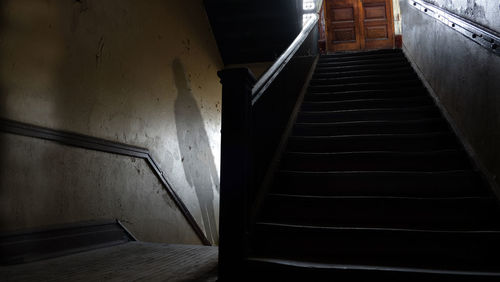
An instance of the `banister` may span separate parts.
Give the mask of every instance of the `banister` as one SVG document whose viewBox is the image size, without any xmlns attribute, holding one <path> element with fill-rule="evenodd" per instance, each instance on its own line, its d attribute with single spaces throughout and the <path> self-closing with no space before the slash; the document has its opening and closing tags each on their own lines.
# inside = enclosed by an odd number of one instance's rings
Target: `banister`
<svg viewBox="0 0 500 282">
<path fill-rule="evenodd" d="M 256 103 L 258 100 L 271 84 L 281 71 L 287 64 L 302 45 L 308 36 L 310 32 L 318 21 L 319 17 L 317 14 L 313 14 L 313 18 L 309 20 L 299 34 L 291 44 L 281 55 L 273 64 L 261 77 L 255 84 L 252 89 L 252 105 Z"/>
<path fill-rule="evenodd" d="M 465 19 L 446 10 L 422 0 L 408 0 L 409 5 L 426 14 L 438 20 L 461 34 L 495 54 L 500 56 L 500 34 L 492 30 L 486 28 L 478 24 Z"/>
<path fill-rule="evenodd" d="M 312 11 L 313 16 L 308 20 L 300 32 L 290 45 L 257 82 L 249 68 L 227 68 L 218 72 L 222 85 L 221 144 L 220 208 L 219 217 L 219 279 L 226 281 L 236 281 L 241 278 L 241 274 L 245 267 L 244 261 L 251 250 L 250 238 L 252 233 L 251 223 L 251 211 L 256 194 L 262 183 L 265 173 L 269 167 L 269 162 L 282 134 L 301 88 L 294 90 L 299 84 L 302 88 L 306 77 L 308 68 L 303 72 L 301 67 L 313 62 L 314 55 L 297 58 L 300 53 L 311 46 L 305 44 L 316 34 L 312 32 L 319 20 L 318 11 Z M 259 99 L 266 92 L 266 99 Z"/>
</svg>

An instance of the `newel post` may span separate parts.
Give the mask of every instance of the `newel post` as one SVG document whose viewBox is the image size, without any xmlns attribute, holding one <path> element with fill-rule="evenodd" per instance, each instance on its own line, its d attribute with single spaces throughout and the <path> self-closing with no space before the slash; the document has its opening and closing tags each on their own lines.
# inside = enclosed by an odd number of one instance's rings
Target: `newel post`
<svg viewBox="0 0 500 282">
<path fill-rule="evenodd" d="M 248 217 L 247 196 L 251 183 L 251 100 L 252 88 L 255 83 L 255 79 L 252 73 L 246 68 L 236 68 L 219 71 L 217 75 L 221 78 L 222 88 L 221 165 L 219 239 L 219 279 L 226 281 L 231 279 L 232 275 L 239 274 L 246 254 L 247 247 L 247 225 Z"/>
</svg>

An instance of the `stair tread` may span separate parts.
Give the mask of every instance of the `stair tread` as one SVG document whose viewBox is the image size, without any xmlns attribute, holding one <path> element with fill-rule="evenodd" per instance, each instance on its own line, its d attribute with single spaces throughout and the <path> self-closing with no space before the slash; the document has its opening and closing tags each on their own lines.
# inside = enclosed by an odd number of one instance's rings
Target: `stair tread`
<svg viewBox="0 0 500 282">
<path fill-rule="evenodd" d="M 340 71 L 325 72 L 319 73 L 314 73 L 312 79 L 336 78 L 347 77 L 357 77 L 371 75 L 392 76 L 390 75 L 406 73 L 409 74 L 414 74 L 413 69 L 409 66 L 404 66 L 396 68 L 389 69 L 369 70 L 362 70 Z"/>
<path fill-rule="evenodd" d="M 281 169 L 277 171 L 271 191 L 283 193 L 292 193 L 306 195 L 318 195 L 323 196 L 327 195 L 342 196 L 403 196 L 436 197 L 471 196 L 488 195 L 487 190 L 478 188 L 482 181 L 475 170 L 421 171 L 388 171 L 315 171 L 285 170 Z M 420 188 L 425 186 L 427 189 Z"/>
<path fill-rule="evenodd" d="M 437 122 L 443 122 L 442 119 L 438 118 L 422 118 L 424 119 L 406 120 L 376 120 L 358 121 L 336 122 L 327 123 L 303 122 L 298 122 L 294 124 L 297 126 L 318 126 L 325 127 L 339 125 L 353 125 L 376 124 L 410 124 L 414 123 Z"/>
<path fill-rule="evenodd" d="M 280 161 L 280 168 L 291 170 L 320 171 L 343 170 L 352 171 L 356 170 L 373 171 L 391 171 L 395 170 L 410 171 L 445 171 L 470 168 L 471 164 L 463 151 L 452 149 L 444 150 L 410 151 L 360 151 L 350 152 L 346 151 L 334 152 L 306 152 L 286 151 Z"/>
<path fill-rule="evenodd" d="M 315 69 L 318 73 L 334 71 L 353 70 L 370 70 L 389 69 L 405 67 L 410 67 L 410 66 L 409 62 L 391 62 L 393 63 L 369 64 L 364 64 L 341 66 L 319 66 Z"/>
<path fill-rule="evenodd" d="M 332 58 L 348 56 L 360 56 L 378 54 L 382 55 L 383 54 L 403 54 L 402 50 L 398 49 L 380 49 L 376 50 L 360 51 L 348 52 L 350 51 L 344 52 L 339 52 L 332 54 L 321 55 L 321 57 L 326 58 L 332 57 Z"/>
<path fill-rule="evenodd" d="M 347 135 L 374 134 L 420 134 L 442 132 L 448 132 L 451 130 L 447 123 L 438 118 L 422 118 L 424 119 L 408 120 L 374 120 L 327 122 L 322 123 L 318 122 L 299 122 L 295 123 L 291 136 L 324 136 Z"/>
<path fill-rule="evenodd" d="M 500 230 L 491 230 L 487 229 L 475 230 L 431 230 L 427 229 L 405 228 L 369 227 L 357 227 L 335 226 L 306 225 L 302 224 L 294 224 L 286 223 L 270 222 L 260 221 L 255 224 L 259 226 L 280 227 L 301 230 L 325 231 L 329 231 L 333 232 L 338 231 L 355 231 L 367 231 L 383 233 L 392 232 L 411 233 L 434 234 L 444 235 L 449 234 L 470 235 L 487 234 L 491 234 L 500 236 Z"/>
<path fill-rule="evenodd" d="M 320 111 L 300 111 L 300 114 L 316 114 L 335 113 L 339 113 L 360 112 L 406 112 L 410 111 L 427 110 L 435 110 L 437 109 L 433 106 L 420 106 L 416 107 L 394 108 L 367 109 L 358 109 L 342 110 Z"/>
<path fill-rule="evenodd" d="M 346 139 L 369 138 L 377 139 L 382 138 L 390 138 L 397 137 L 401 138 L 401 137 L 405 138 L 426 137 L 452 136 L 454 136 L 454 134 L 450 132 L 434 132 L 430 133 L 408 133 L 386 134 L 355 134 L 349 135 L 351 134 L 345 135 L 316 136 L 308 135 L 309 136 L 292 135 L 288 138 L 293 139 L 315 139 L 319 140 L 336 139 Z"/>
<path fill-rule="evenodd" d="M 421 86 L 412 86 L 408 87 L 404 87 L 396 89 L 384 89 L 386 90 L 376 89 L 353 90 L 343 91 L 338 91 L 334 93 L 330 92 L 318 92 L 310 93 L 312 92 L 307 93 L 306 97 L 325 97 L 334 95 L 341 96 L 345 95 L 349 95 L 353 96 L 357 94 L 366 94 L 370 95 L 381 94 L 387 94 L 395 92 L 400 95 L 406 92 L 411 94 L 409 95 L 414 95 L 415 92 L 421 93 L 423 96 L 425 89 Z"/>
<path fill-rule="evenodd" d="M 278 194 L 274 193 L 269 195 L 263 209 L 265 216 L 261 220 L 284 224 L 302 225 L 306 224 L 322 227 L 333 227 L 337 226 L 346 227 L 379 228 L 416 228 L 422 230 L 472 230 L 477 229 L 500 230 L 500 223 L 495 220 L 500 211 L 496 205 L 496 201 L 491 197 L 418 197 L 384 196 L 326 196 Z"/>
<path fill-rule="evenodd" d="M 292 151 L 313 152 L 329 152 L 389 150 L 392 151 L 426 151 L 450 149 L 455 149 L 461 147 L 452 131 L 447 132 L 419 133 L 391 133 L 350 134 L 328 135 L 291 135 L 288 139 L 287 150 Z"/>
<path fill-rule="evenodd" d="M 318 63 L 318 67 L 331 66 L 343 66 L 348 65 L 369 64 L 375 64 L 391 62 L 403 62 L 407 60 L 403 57 L 396 57 L 374 58 L 366 58 L 366 57 L 362 59 L 358 58 L 352 58 L 348 60 L 342 60 L 338 61 L 333 59 L 327 60 L 319 60 Z"/>
<path fill-rule="evenodd" d="M 320 56 L 319 61 L 320 62 L 325 62 L 334 61 L 336 62 L 341 61 L 362 60 L 380 59 L 391 58 L 398 58 L 403 59 L 404 55 L 401 53 L 390 53 L 386 54 L 367 54 L 363 56 L 359 56 L 354 55 L 348 56 L 338 57 L 334 57 Z"/>
<path fill-rule="evenodd" d="M 402 101 L 406 100 L 410 101 L 417 100 L 429 100 L 429 98 L 421 95 L 418 95 L 414 96 L 393 97 L 385 98 L 372 98 L 356 99 L 358 98 L 342 100 L 334 101 L 306 101 L 302 104 L 337 104 L 350 102 L 352 103 L 356 102 L 377 101 Z"/>
<path fill-rule="evenodd" d="M 319 260 L 336 261 L 351 264 L 367 264 L 375 262 L 389 266 L 416 266 L 427 267 L 438 266 L 449 269 L 468 270 L 496 271 L 500 270 L 495 258 L 500 248 L 500 231 L 494 230 L 429 230 L 394 228 L 331 227 L 283 224 L 260 222 L 256 224 L 254 248 L 254 254 L 267 255 L 306 257 L 314 257 Z"/>
<path fill-rule="evenodd" d="M 383 81 L 361 82 L 350 83 L 336 84 L 335 83 L 330 85 L 311 85 L 310 84 L 309 89 L 314 90 L 332 87 L 338 87 L 336 88 L 345 87 L 355 87 L 368 86 L 389 85 L 389 86 L 398 85 L 412 84 L 412 83 L 416 84 L 420 84 L 419 80 L 415 78 L 411 79 L 400 80 L 396 82 Z"/>
<path fill-rule="evenodd" d="M 286 265 L 309 270 L 314 269 L 335 269 L 343 271 L 348 270 L 374 271 L 391 272 L 414 273 L 443 274 L 448 274 L 468 276 L 477 276 L 500 277 L 500 272 L 476 271 L 471 270 L 469 271 L 445 269 L 428 268 L 408 267 L 388 266 L 373 264 L 366 265 L 360 264 L 349 264 L 341 263 L 325 260 L 318 260 L 303 258 L 287 257 L 265 256 L 250 256 L 245 259 L 251 261 Z"/>
</svg>

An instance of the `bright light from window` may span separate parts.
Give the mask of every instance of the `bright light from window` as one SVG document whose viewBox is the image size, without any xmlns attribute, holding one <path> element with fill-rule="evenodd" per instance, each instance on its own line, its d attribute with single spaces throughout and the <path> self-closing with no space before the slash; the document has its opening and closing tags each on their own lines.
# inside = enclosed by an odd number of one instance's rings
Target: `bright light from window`
<svg viewBox="0 0 500 282">
<path fill-rule="evenodd" d="M 301 26 L 305 26 L 305 25 L 309 20 L 310 19 L 314 17 L 314 14 L 312 13 L 306 13 L 308 14 L 303 14 L 303 25 Z"/>
<path fill-rule="evenodd" d="M 303 0 L 303 10 L 311 10 L 315 8 L 315 0 Z"/>
</svg>

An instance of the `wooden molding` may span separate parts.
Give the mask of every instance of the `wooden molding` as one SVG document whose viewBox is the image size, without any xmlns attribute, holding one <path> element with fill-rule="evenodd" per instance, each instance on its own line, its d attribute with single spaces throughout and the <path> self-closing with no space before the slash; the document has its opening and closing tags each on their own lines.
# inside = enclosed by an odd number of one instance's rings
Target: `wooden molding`
<svg viewBox="0 0 500 282">
<path fill-rule="evenodd" d="M 13 134 L 53 141 L 58 143 L 75 147 L 133 157 L 144 159 L 149 165 L 188 222 L 204 245 L 212 245 L 198 224 L 181 199 L 173 189 L 165 174 L 160 167 L 151 154 L 148 149 L 111 141 L 86 135 L 51 129 L 15 121 L 4 119 L 0 119 L 0 131 Z"/>
</svg>

